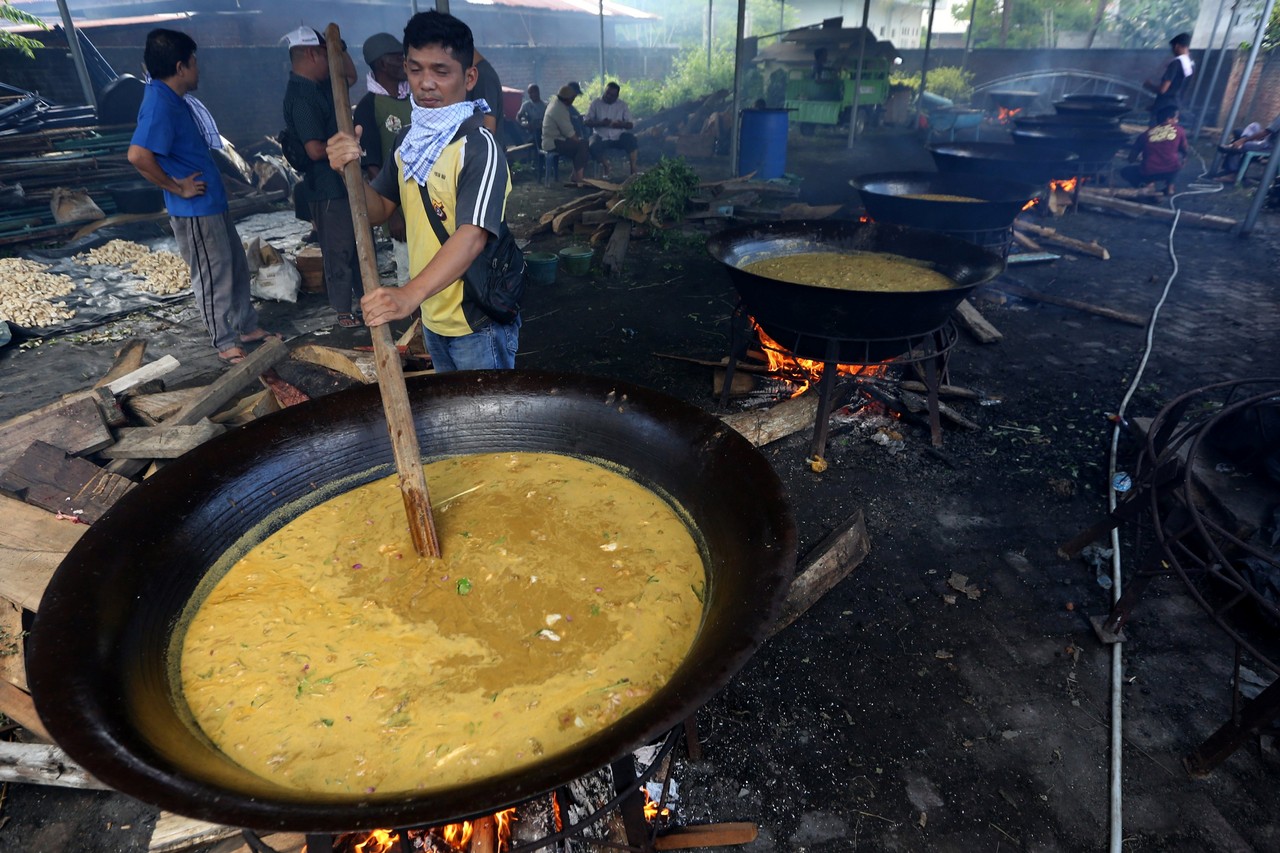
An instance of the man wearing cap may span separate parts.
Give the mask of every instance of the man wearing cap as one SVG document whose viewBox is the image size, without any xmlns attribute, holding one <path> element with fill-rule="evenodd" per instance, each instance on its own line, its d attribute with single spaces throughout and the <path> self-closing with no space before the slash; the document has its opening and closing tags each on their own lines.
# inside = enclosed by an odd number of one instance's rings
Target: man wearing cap
<svg viewBox="0 0 1280 853">
<path fill-rule="evenodd" d="M 549 103 L 543 119 L 542 134 L 542 151 L 549 153 L 555 153 L 572 160 L 573 168 L 570 184 L 579 186 L 584 180 L 584 170 L 588 161 L 589 149 L 587 141 L 578 134 L 569 111 L 577 94 L 569 84 L 560 88 L 555 99 Z"/>
<path fill-rule="evenodd" d="M 144 178 L 162 189 L 179 251 L 189 267 L 196 305 L 220 359 L 229 364 L 239 363 L 246 355 L 243 345 L 278 336 L 263 330 L 250 298 L 250 276 L 246 256 L 229 212 L 226 192 L 209 149 L 223 146 L 211 116 L 189 94 L 197 89 L 199 74 L 194 39 L 182 32 L 158 28 L 147 35 L 143 61 L 150 76 L 139 111 L 137 125 L 128 150 L 128 160 Z"/>
<path fill-rule="evenodd" d="M 371 69 L 366 78 L 367 93 L 354 109 L 354 123 L 367 133 L 361 165 L 367 178 L 372 181 L 390 160 L 395 141 L 402 130 L 410 124 L 412 107 L 409 98 L 409 88 L 404 67 L 404 56 L 402 42 L 389 33 L 378 33 L 366 40 L 363 47 L 363 57 Z M 396 267 L 397 283 L 403 285 L 408 279 L 409 264 L 403 215 L 398 209 L 386 224 L 392 240 Z"/>
<path fill-rule="evenodd" d="M 305 146 L 310 163 L 302 178 L 322 253 L 327 295 L 340 327 L 353 328 L 362 325 L 355 311 L 363 290 L 350 207 L 341 174 L 330 169 L 325 151 L 325 141 L 337 131 L 336 112 L 331 89 L 329 66 L 324 40 L 313 28 L 301 27 L 281 38 L 289 47 L 291 68 L 283 105 L 286 127 Z"/>
<path fill-rule="evenodd" d="M 1179 107 L 1179 95 L 1194 72 L 1194 63 L 1189 54 L 1190 37 L 1189 33 L 1180 33 L 1171 38 L 1169 42 L 1173 56 L 1167 63 L 1159 80 L 1148 80 L 1143 82 L 1143 87 L 1157 96 L 1151 108 L 1151 126 L 1156 124 L 1155 115 L 1168 106 Z"/>
<path fill-rule="evenodd" d="M 413 15 L 404 30 L 405 65 L 413 103 L 411 125 L 403 132 L 387 165 L 364 190 L 371 223 L 383 223 L 397 207 L 404 211 L 409 246 L 411 279 L 403 288 L 380 287 L 361 300 L 366 322 L 373 326 L 404 318 L 420 306 L 426 346 L 436 371 L 513 368 L 521 319 L 503 325 L 489 318 L 468 296 L 461 278 L 490 241 L 501 235 L 510 179 L 504 151 L 481 120 L 489 106 L 466 98 L 476 79 L 473 36 L 466 24 L 450 15 L 431 11 Z M 329 167 L 338 171 L 361 156 L 358 138 L 340 132 L 328 140 Z"/>
</svg>

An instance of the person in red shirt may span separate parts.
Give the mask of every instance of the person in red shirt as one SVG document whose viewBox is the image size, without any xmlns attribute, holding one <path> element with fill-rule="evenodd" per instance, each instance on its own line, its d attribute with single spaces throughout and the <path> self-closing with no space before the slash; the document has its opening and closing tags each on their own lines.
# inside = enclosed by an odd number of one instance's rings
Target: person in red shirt
<svg viewBox="0 0 1280 853">
<path fill-rule="evenodd" d="M 1185 130 L 1179 125 L 1179 109 L 1173 105 L 1167 105 L 1156 112 L 1156 124 L 1136 138 L 1130 154 L 1131 163 L 1141 158 L 1141 163 L 1129 166 L 1122 170 L 1122 175 L 1134 185 L 1152 193 L 1156 192 L 1156 182 L 1164 182 L 1164 195 L 1172 195 L 1176 192 L 1175 181 L 1189 151 L 1189 143 Z"/>
</svg>

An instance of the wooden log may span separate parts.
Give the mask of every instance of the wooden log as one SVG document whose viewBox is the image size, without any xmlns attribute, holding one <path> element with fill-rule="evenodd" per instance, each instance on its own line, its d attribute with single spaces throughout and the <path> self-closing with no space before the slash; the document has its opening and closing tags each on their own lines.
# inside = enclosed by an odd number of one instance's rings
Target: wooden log
<svg viewBox="0 0 1280 853">
<path fill-rule="evenodd" d="M 417 436 L 400 360 L 389 326 L 385 324 L 370 328 L 377 364 L 378 382 L 409 530 L 418 556 L 440 557 L 440 543 L 435 529 Z M 365 201 L 365 185 L 359 162 L 355 160 L 344 165 L 343 178 L 347 191 L 365 293 L 371 293 L 381 286 L 376 254 Z M 331 22 L 326 30 L 328 60 L 339 132 L 354 136 L 349 94 L 343 71 L 345 60 L 338 26 Z"/>
<path fill-rule="evenodd" d="M 1110 260 L 1110 255 L 1107 249 L 1094 242 L 1089 243 L 1059 234 L 1055 229 L 1041 226 L 1019 219 L 1014 222 L 1015 229 L 1032 234 L 1049 243 L 1070 249 L 1078 253 L 1098 258 L 1102 260 Z"/>
<path fill-rule="evenodd" d="M 970 300 L 966 299 L 960 303 L 955 312 L 955 316 L 960 326 L 980 343 L 985 344 L 999 342 L 1003 337 L 1002 333 L 988 321 L 973 304 Z"/>
<path fill-rule="evenodd" d="M 147 853 L 175 853 L 200 845 L 210 844 L 239 835 L 242 831 L 238 828 L 205 822 L 175 814 L 171 812 L 162 811 L 157 818 Z"/>
<path fill-rule="evenodd" d="M 824 219 L 836 214 L 844 206 L 839 204 L 831 205 L 814 206 L 798 202 L 785 205 L 778 214 L 782 220 L 809 220 Z"/>
<path fill-rule="evenodd" d="M 1043 293 L 1009 280 L 1007 276 L 993 282 L 990 286 L 1029 300 L 1073 309 L 1145 328 L 1147 324 L 1147 318 L 1137 315 L 1087 303 L 1077 300 Z"/>
<path fill-rule="evenodd" d="M 310 344 L 306 344 L 295 348 L 290 354 L 291 358 L 312 363 L 341 374 L 363 384 L 369 384 L 377 378 L 371 380 L 356 364 L 354 360 L 342 352 L 333 348 Z"/>
<path fill-rule="evenodd" d="M 539 225 L 545 226 L 550 225 L 557 216 L 567 211 L 578 209 L 589 209 L 603 202 L 614 194 L 610 191 L 600 191 L 583 196 L 577 197 L 556 207 L 542 215 L 539 220 Z"/>
<path fill-rule="evenodd" d="M 77 764 L 60 748 L 54 745 L 11 742 L 0 742 L 0 782 L 14 782 L 93 790 L 110 790 L 110 788 L 90 775 L 86 770 Z"/>
<path fill-rule="evenodd" d="M 634 223 L 625 220 L 617 223 L 614 227 L 601 260 L 602 267 L 607 274 L 613 277 L 619 277 L 623 274 L 625 256 L 628 249 Z"/>
<path fill-rule="evenodd" d="M 102 388 L 73 394 L 35 410 L 0 423 L 0 470 L 7 468 L 35 441 L 40 440 L 53 445 L 75 455 L 83 455 L 94 452 L 112 443 L 113 439 L 105 421 L 98 400 L 103 395 L 111 397 L 110 393 Z"/>
<path fill-rule="evenodd" d="M 617 221 L 618 217 L 610 211 L 605 208 L 600 210 L 588 210 L 583 212 L 580 221 L 581 224 L 593 226 Z"/>
<path fill-rule="evenodd" d="M 1013 239 L 1021 246 L 1031 252 L 1039 253 L 1043 252 L 1043 248 L 1036 242 L 1024 233 L 1015 229 L 1013 233 Z"/>
<path fill-rule="evenodd" d="M 813 426 L 817 413 L 819 396 L 815 393 L 805 393 L 764 410 L 755 410 L 722 416 L 722 420 L 749 440 L 753 445 L 760 447 Z"/>
<path fill-rule="evenodd" d="M 758 836 L 758 828 L 754 823 L 742 822 L 697 825 L 678 828 L 654 838 L 653 848 L 658 851 L 683 850 L 745 844 L 755 841 Z"/>
<path fill-rule="evenodd" d="M 1118 211 L 1136 216 L 1171 221 L 1175 215 L 1175 211 L 1167 207 L 1142 203 L 1105 195 L 1094 190 L 1081 190 L 1080 201 L 1100 208 Z M 1232 230 L 1239 224 L 1238 220 L 1216 215 L 1183 210 L 1178 218 L 1180 223 L 1190 224 L 1220 230 Z"/>
<path fill-rule="evenodd" d="M 255 419 L 254 410 L 264 399 L 271 396 L 270 391 L 264 389 L 241 398 L 232 405 L 220 411 L 209 419 L 212 423 L 234 426 L 242 425 Z"/>
<path fill-rule="evenodd" d="M 863 511 L 859 509 L 838 528 L 826 537 L 806 555 L 785 599 L 778 619 L 769 632 L 770 639 L 795 621 L 862 562 L 869 552 L 870 544 Z"/>
<path fill-rule="evenodd" d="M 109 390 L 112 394 L 119 395 L 134 387 L 166 375 L 179 367 L 181 362 L 169 354 L 156 361 L 147 364 L 116 378 L 102 386 Z"/>
<path fill-rule="evenodd" d="M 978 391 L 962 387 L 943 384 L 939 388 L 939 396 L 943 398 L 950 397 L 973 401 L 980 401 L 990 399 L 984 394 Z M 927 386 L 922 382 L 911 380 L 905 380 L 900 383 L 901 388 L 918 393 L 927 393 Z"/>
<path fill-rule="evenodd" d="M 268 371 L 259 378 L 261 382 L 269 391 L 281 409 L 310 400 L 309 396 L 294 386 L 286 382 L 273 371 Z"/>
<path fill-rule="evenodd" d="M 145 339 L 135 338 L 128 341 L 116 352 L 113 364 L 106 374 L 94 384 L 93 388 L 99 388 L 118 378 L 142 367 L 147 343 Z"/>
<path fill-rule="evenodd" d="M 0 496 L 0 515 L 5 521 L 0 527 L 0 596 L 31 611 L 36 611 L 44 591 L 54 571 L 71 548 L 88 529 L 87 525 L 57 518 L 54 514 L 11 498 Z"/>
<path fill-rule="evenodd" d="M 939 414 L 958 426 L 970 430 L 976 430 L 980 429 L 979 425 L 961 414 L 946 403 L 939 401 L 938 406 Z M 900 392 L 900 398 L 909 411 L 918 414 L 928 412 L 928 402 L 926 397 L 922 395 L 903 388 Z"/>
<path fill-rule="evenodd" d="M 25 729 L 37 738 L 48 743 L 53 743 L 53 739 L 38 715 L 30 695 L 7 681 L 0 680 L 0 711 Z"/>
<path fill-rule="evenodd" d="M 166 425 L 192 425 L 212 415 L 233 399 L 244 387 L 287 356 L 289 348 L 279 339 L 272 338 L 267 340 L 238 364 L 228 367 L 217 380 L 203 388 L 203 393 L 193 399 L 165 421 Z M 147 466 L 146 460 L 128 459 L 116 459 L 106 467 L 112 472 L 131 477 L 143 471 Z"/>
<path fill-rule="evenodd" d="M 121 400 L 122 406 L 135 418 L 150 426 L 155 426 L 176 413 L 204 392 L 204 386 L 145 394 L 127 394 Z"/>
<path fill-rule="evenodd" d="M 177 458 L 213 437 L 226 431 L 226 427 L 212 422 L 206 418 L 194 425 L 164 425 L 153 427 L 126 428 L 119 431 L 116 444 L 101 451 L 103 456 L 114 459 L 156 460 Z"/>
<path fill-rule="evenodd" d="M 85 459 L 68 455 L 64 450 L 37 440 L 7 470 L 0 474 L 0 491 L 24 502 L 55 513 L 73 514 L 86 524 L 93 524 L 122 496 L 135 484 L 128 479 L 111 473 Z"/>
<path fill-rule="evenodd" d="M 0 679 L 13 685 L 29 693 L 25 665 L 25 639 L 26 633 L 23 622 L 24 609 L 15 603 L 0 598 Z"/>
</svg>

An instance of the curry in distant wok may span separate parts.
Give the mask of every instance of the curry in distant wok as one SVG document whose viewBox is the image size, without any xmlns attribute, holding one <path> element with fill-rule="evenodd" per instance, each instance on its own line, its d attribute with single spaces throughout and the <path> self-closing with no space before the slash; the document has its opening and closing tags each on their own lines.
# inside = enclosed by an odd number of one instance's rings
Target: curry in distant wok
<svg viewBox="0 0 1280 853">
<path fill-rule="evenodd" d="M 760 276 L 793 283 L 844 290 L 894 292 L 905 292 L 943 290 L 955 287 L 952 279 L 934 269 L 930 263 L 893 254 L 877 252 L 804 252 L 766 258 L 741 265 L 742 270 Z"/>
<path fill-rule="evenodd" d="M 395 477 L 371 482 L 308 509 L 251 548 L 189 606 L 178 652 L 182 694 L 197 725 L 229 758 L 262 777 L 297 790 L 356 794 L 436 790 L 511 772 L 576 744 L 635 709 L 666 683 L 684 658 L 700 627 L 705 586 L 703 551 L 683 516 L 668 501 L 615 470 L 586 460 L 549 453 L 495 453 L 451 458 L 426 465 L 443 557 L 418 559 L 413 552 Z"/>
</svg>

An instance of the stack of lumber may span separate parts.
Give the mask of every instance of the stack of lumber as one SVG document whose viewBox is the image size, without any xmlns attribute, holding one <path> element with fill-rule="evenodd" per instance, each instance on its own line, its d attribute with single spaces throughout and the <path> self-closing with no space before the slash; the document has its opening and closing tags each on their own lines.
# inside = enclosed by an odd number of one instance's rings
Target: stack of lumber
<svg viewBox="0 0 1280 853">
<path fill-rule="evenodd" d="M 718 141 L 729 137 L 733 130 L 733 117 L 730 91 L 718 90 L 699 99 L 689 101 L 661 111 L 636 123 L 635 134 L 641 138 L 642 144 L 659 145 L 664 149 L 671 147 L 676 155 L 690 157 L 710 157 L 715 153 Z"/>
</svg>

